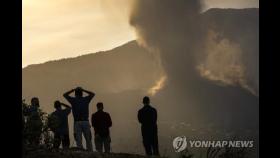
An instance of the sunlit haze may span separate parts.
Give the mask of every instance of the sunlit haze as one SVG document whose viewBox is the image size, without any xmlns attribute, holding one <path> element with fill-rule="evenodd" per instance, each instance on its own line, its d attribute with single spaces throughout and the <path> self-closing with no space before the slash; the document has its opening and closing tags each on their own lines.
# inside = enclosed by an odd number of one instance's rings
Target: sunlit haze
<svg viewBox="0 0 280 158">
<path fill-rule="evenodd" d="M 108 50 L 121 45 L 136 38 L 133 28 L 129 24 L 129 10 L 133 0 L 59 0 L 23 0 L 23 43 L 22 66 L 24 67 L 31 64 L 35 64 L 58 59 L 78 56 L 84 54 L 92 53 L 104 50 Z M 233 8 L 258 7 L 258 0 L 207 0 L 204 4 L 206 8 L 216 7 Z"/>
<path fill-rule="evenodd" d="M 69 98 L 65 95 L 75 96 L 73 89 L 80 87 L 85 90 L 82 95 L 86 97 L 87 90 L 96 94 L 91 101 L 87 101 L 89 115 L 81 118 L 91 117 L 98 110 L 96 106 L 98 102 L 104 103 L 104 111 L 110 114 L 113 124 L 110 130 L 111 148 L 112 153 L 137 154 L 145 154 L 141 132 L 141 126 L 139 122 L 138 112 L 143 106 L 143 97 L 147 95 L 150 99 L 150 105 L 157 110 L 157 121 L 151 120 L 153 124 L 157 123 L 155 132 L 159 141 L 159 153 L 165 157 L 176 158 L 189 152 L 196 157 L 206 156 L 217 148 L 188 148 L 181 153 L 175 152 L 172 143 L 177 136 L 185 136 L 189 139 L 200 140 L 249 140 L 254 142 L 253 148 L 248 149 L 249 158 L 258 158 L 259 141 L 259 0 L 253 0 L 23 0 L 23 13 L 22 92 L 22 98 L 29 106 L 33 97 L 39 98 L 40 108 L 49 115 L 56 110 L 53 104 L 57 101 L 77 107 L 87 107 L 86 105 Z M 74 132 L 77 128 L 73 114 L 85 108 L 73 108 L 68 121 L 69 126 L 70 148 L 77 146 L 74 137 Z M 214 151 L 218 157 L 228 153 L 228 148 L 220 148 L 221 150 Z M 34 112 L 33 106 L 30 110 L 24 110 L 29 117 L 28 111 Z M 29 124 L 24 131 L 29 134 Z M 86 157 L 82 152 L 74 152 L 80 155 Z M 92 128 L 91 133 L 97 136 L 94 132 L 96 128 Z M 247 150 L 242 149 L 247 157 Z M 144 119 L 149 120 L 150 114 Z M 85 147 L 87 141 L 83 141 Z M 28 134 L 23 137 L 28 138 Z"/>
</svg>

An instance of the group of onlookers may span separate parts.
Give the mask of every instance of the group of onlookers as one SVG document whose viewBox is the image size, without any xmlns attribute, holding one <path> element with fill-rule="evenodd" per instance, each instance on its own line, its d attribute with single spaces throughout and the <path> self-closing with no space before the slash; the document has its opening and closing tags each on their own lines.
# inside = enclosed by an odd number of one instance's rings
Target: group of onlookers
<svg viewBox="0 0 280 158">
<path fill-rule="evenodd" d="M 93 113 L 91 117 L 91 125 L 89 119 L 89 106 L 91 101 L 95 95 L 95 93 L 86 90 L 80 87 L 78 87 L 67 92 L 63 95 L 66 100 L 71 104 L 68 105 L 59 101 L 55 101 L 54 104 L 55 111 L 50 114 L 50 118 L 55 122 L 50 128 L 54 134 L 54 139 L 53 148 L 58 149 L 62 143 L 62 149 L 67 149 L 70 145 L 69 132 L 68 119 L 68 115 L 72 112 L 74 120 L 74 136 L 77 147 L 83 149 L 82 136 L 84 136 L 86 143 L 86 150 L 93 151 L 91 128 L 91 126 L 94 128 L 94 139 L 95 147 L 96 151 L 101 152 L 105 151 L 107 153 L 111 152 L 110 142 L 111 144 L 110 131 L 109 129 L 112 125 L 112 121 L 109 113 L 103 111 L 104 107 L 102 102 L 98 102 L 96 106 L 97 108 L 97 112 Z M 157 113 L 156 109 L 151 106 L 149 97 L 144 97 L 143 100 L 144 107 L 138 111 L 138 119 L 141 124 L 141 129 L 143 140 L 143 144 L 147 155 L 159 155 L 158 145 L 157 126 Z M 38 112 L 39 108 L 39 98 L 32 98 L 31 102 L 31 106 L 25 110 L 24 114 L 28 114 L 28 121 L 36 121 L 40 117 Z M 34 140 L 37 140 L 36 137 L 40 137 L 40 132 L 36 135 L 33 134 Z M 74 96 L 70 95 L 74 92 Z M 36 145 L 40 142 L 35 142 Z"/>
</svg>

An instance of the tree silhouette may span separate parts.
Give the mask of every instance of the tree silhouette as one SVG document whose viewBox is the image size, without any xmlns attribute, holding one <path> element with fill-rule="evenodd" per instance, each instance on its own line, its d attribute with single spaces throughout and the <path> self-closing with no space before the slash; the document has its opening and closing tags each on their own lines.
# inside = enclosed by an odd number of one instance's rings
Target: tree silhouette
<svg viewBox="0 0 280 158">
<path fill-rule="evenodd" d="M 53 138 L 52 134 L 51 129 L 52 128 L 56 127 L 57 125 L 56 121 L 49 115 L 41 110 L 39 107 L 36 112 L 30 112 L 29 110 L 31 106 L 24 101 L 26 100 L 22 100 L 22 126 L 23 130 L 22 131 L 23 143 L 23 147 L 24 151 L 28 149 L 29 148 L 36 148 L 43 147 L 49 149 L 51 149 L 53 144 Z"/>
</svg>

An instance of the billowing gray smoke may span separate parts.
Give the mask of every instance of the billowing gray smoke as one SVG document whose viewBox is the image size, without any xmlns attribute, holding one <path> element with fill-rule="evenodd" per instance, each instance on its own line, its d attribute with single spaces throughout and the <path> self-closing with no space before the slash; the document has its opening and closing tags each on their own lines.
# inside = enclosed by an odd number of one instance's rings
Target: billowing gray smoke
<svg viewBox="0 0 280 158">
<path fill-rule="evenodd" d="M 138 36 L 138 42 L 155 52 L 159 52 L 159 57 L 167 75 L 167 80 L 168 84 L 175 84 L 179 86 L 186 85 L 193 80 L 197 80 L 197 76 L 203 77 L 222 85 L 229 85 L 240 86 L 248 90 L 258 96 L 258 21 L 256 16 L 245 13 L 245 18 L 241 19 L 243 15 L 237 15 L 239 19 L 229 14 L 225 13 L 219 14 L 219 11 L 209 11 L 205 13 L 201 13 L 202 5 L 199 0 L 136 0 L 134 6 L 130 19 L 130 23 L 135 29 Z M 252 16 L 254 18 L 250 21 L 246 21 L 246 18 L 250 20 Z M 252 26 L 255 28 L 250 28 Z"/>
<path fill-rule="evenodd" d="M 138 42 L 154 52 L 160 60 L 166 76 L 161 77 L 160 81 L 165 81 L 165 83 L 158 84 L 161 88 L 156 95 L 157 101 L 161 106 L 162 111 L 170 111 L 162 117 L 172 119 L 181 117 L 181 120 L 195 123 L 209 121 L 232 127 L 241 127 L 242 123 L 246 128 L 250 125 L 256 127 L 258 123 L 258 54 L 258 9 L 211 9 L 202 13 L 202 3 L 198 0 L 136 0 L 130 18 L 130 23 L 135 29 L 138 36 Z M 157 90 L 160 89 L 157 85 Z"/>
<path fill-rule="evenodd" d="M 201 41 L 200 17 L 199 15 L 201 7 L 200 2 L 196 0 L 180 0 L 176 1 L 164 0 L 140 0 L 135 2 L 134 9 L 131 15 L 131 25 L 135 27 L 139 38 L 138 41 L 146 47 L 159 53 L 159 57 L 168 76 L 168 83 L 177 82 L 184 81 L 186 74 L 185 72 L 193 71 L 193 52 L 195 51 L 193 46 L 197 44 Z"/>
</svg>

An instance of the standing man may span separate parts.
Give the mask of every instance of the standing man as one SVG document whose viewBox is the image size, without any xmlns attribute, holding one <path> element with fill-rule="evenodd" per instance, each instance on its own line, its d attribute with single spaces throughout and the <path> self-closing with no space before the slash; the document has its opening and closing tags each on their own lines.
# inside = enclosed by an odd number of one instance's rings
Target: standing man
<svg viewBox="0 0 280 158">
<path fill-rule="evenodd" d="M 110 117 L 109 113 L 103 111 L 103 104 L 104 103 L 100 102 L 98 103 L 97 104 L 97 112 L 93 114 L 92 115 L 91 122 L 92 120 L 92 126 L 94 127 L 95 135 L 95 139 L 94 137 L 96 149 L 99 152 L 103 152 L 103 147 L 104 145 L 105 153 L 110 153 L 110 143 L 111 141 L 109 129 L 112 125 L 111 117 Z"/>
<path fill-rule="evenodd" d="M 62 145 L 63 149 L 68 149 L 70 145 L 69 132 L 68 120 L 68 116 L 71 112 L 71 108 L 70 106 L 55 100 L 54 107 L 56 109 L 51 115 L 52 120 L 53 118 L 53 126 L 52 130 L 54 133 L 54 143 L 53 147 L 56 149 L 58 149 L 62 141 Z M 62 109 L 62 106 L 66 107 L 64 108 L 66 109 Z"/>
<path fill-rule="evenodd" d="M 143 144 L 145 149 L 146 155 L 159 155 L 158 144 L 158 137 L 157 132 L 158 134 L 157 127 L 157 113 L 156 109 L 151 106 L 149 97 L 145 96 L 143 99 L 143 101 L 144 107 L 142 108 L 138 111 L 138 119 L 141 124 L 141 129 L 143 140 Z"/>
<path fill-rule="evenodd" d="M 27 134 L 26 136 L 29 143 L 34 146 L 38 146 L 40 144 L 42 131 L 43 129 L 43 124 L 42 119 L 41 117 L 42 113 L 40 109 L 40 105 L 39 100 L 37 97 L 33 97 L 31 100 L 31 105 L 22 110 L 24 111 L 24 115 L 25 117 L 26 115 L 27 119 L 25 125 L 26 131 L 27 129 Z"/>
<path fill-rule="evenodd" d="M 67 101 L 71 104 L 72 108 L 72 111 L 74 119 L 74 137 L 78 148 L 79 148 L 83 149 L 82 140 L 82 135 L 83 135 L 86 141 L 86 147 L 88 151 L 93 151 L 92 143 L 91 139 L 92 139 L 89 121 L 88 119 L 89 115 L 89 104 L 92 99 L 95 95 L 94 93 L 83 89 L 80 87 L 75 88 L 77 89 L 73 89 L 67 92 L 63 95 Z M 72 93 L 75 92 L 75 97 L 70 96 L 71 92 Z M 83 92 L 87 94 L 87 96 L 83 96 Z"/>
</svg>

